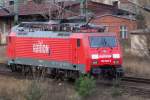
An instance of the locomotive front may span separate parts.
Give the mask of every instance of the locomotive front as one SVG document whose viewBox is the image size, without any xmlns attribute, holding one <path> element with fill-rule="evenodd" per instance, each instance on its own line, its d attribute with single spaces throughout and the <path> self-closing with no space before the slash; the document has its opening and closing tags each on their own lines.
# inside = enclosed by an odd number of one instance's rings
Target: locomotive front
<svg viewBox="0 0 150 100">
<path fill-rule="evenodd" d="M 90 50 L 89 50 L 91 57 L 90 56 L 91 61 L 90 59 L 91 72 L 93 75 L 97 75 L 102 74 L 102 76 L 115 77 L 121 77 L 123 75 L 122 62 L 122 54 L 121 49 L 117 36 L 113 34 L 107 34 L 106 33 L 96 36 L 92 35 L 94 36 L 89 36 L 89 44 Z"/>
</svg>

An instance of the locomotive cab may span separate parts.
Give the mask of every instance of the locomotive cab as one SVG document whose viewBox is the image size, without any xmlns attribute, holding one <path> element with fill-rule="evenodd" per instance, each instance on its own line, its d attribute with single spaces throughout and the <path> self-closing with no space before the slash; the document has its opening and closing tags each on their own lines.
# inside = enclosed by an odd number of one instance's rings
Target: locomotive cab
<svg viewBox="0 0 150 100">
<path fill-rule="evenodd" d="M 91 73 L 94 74 L 101 74 L 105 76 L 111 76 L 116 77 L 116 75 L 120 77 L 121 76 L 123 75 L 122 64 L 122 55 L 120 46 L 117 36 L 113 34 L 103 33 L 105 34 L 98 33 L 102 35 L 97 35 L 89 36 L 88 38 L 89 42 L 89 46 L 90 50 L 89 48 L 90 59 Z"/>
<path fill-rule="evenodd" d="M 86 72 L 84 73 L 89 73 L 93 75 L 100 76 L 104 77 L 102 76 L 115 77 L 119 77 L 123 76 L 122 61 L 122 55 L 121 48 L 120 44 L 118 40 L 119 40 L 116 34 L 114 33 L 74 33 L 76 34 L 72 34 L 72 38 L 75 38 L 76 45 L 73 45 L 76 47 L 72 50 L 76 50 L 73 52 L 74 56 L 73 58 L 74 60 L 73 62 L 77 64 L 84 65 L 85 67 L 84 71 Z M 83 74 L 83 71 L 82 72 Z"/>
</svg>

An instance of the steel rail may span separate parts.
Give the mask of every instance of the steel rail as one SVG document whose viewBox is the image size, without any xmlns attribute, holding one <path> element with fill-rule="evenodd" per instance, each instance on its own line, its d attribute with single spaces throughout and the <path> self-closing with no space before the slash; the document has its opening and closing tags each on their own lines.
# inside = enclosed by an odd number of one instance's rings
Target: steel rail
<svg viewBox="0 0 150 100">
<path fill-rule="evenodd" d="M 143 78 L 131 77 L 124 77 L 120 79 L 123 81 L 127 81 L 132 82 L 141 83 L 150 84 L 150 79 Z"/>
</svg>

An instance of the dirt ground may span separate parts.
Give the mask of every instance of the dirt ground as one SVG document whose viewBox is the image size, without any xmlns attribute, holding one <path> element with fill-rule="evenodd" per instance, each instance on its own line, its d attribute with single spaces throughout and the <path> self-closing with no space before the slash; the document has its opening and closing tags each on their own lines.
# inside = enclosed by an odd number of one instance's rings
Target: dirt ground
<svg viewBox="0 0 150 100">
<path fill-rule="evenodd" d="M 41 81 L 35 82 L 34 80 L 24 79 L 17 78 L 12 76 L 13 77 L 8 76 L 0 75 L 0 100 L 33 100 L 31 99 L 26 99 L 31 95 L 28 93 L 32 93 L 33 90 L 36 90 L 38 95 L 41 95 L 41 99 L 39 100 L 83 100 L 76 92 L 73 84 L 71 82 L 71 84 L 67 82 L 60 82 L 50 79 L 45 79 Z M 124 92 L 125 91 L 121 89 L 117 89 L 117 91 L 114 87 L 99 85 L 97 85 L 95 90 L 94 93 L 86 98 L 84 99 L 87 100 L 150 100 L 149 98 L 145 98 L 138 95 L 134 95 L 130 93 Z M 150 68 L 149 70 L 150 64 L 149 60 L 147 60 L 135 57 L 125 57 L 124 59 L 125 73 L 128 75 L 132 75 L 136 76 L 149 78 L 150 74 Z M 2 46 L 0 46 L 0 62 L 6 61 L 7 59 L 5 55 L 6 49 L 6 47 Z M 37 87 L 35 88 L 32 87 L 32 84 L 37 84 Z M 35 95 L 37 94 L 32 94 Z"/>
<path fill-rule="evenodd" d="M 126 54 L 125 56 L 124 54 L 123 65 L 125 71 L 125 75 L 133 76 L 137 77 L 148 78 L 150 79 L 150 58 L 146 58 L 142 57 L 134 56 L 130 54 Z"/>
</svg>

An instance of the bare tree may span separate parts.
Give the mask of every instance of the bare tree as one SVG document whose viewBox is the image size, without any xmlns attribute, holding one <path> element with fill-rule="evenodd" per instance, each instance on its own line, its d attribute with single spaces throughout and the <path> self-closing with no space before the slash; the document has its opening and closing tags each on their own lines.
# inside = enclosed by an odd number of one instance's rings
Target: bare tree
<svg viewBox="0 0 150 100">
<path fill-rule="evenodd" d="M 142 12 L 139 12 L 136 16 L 137 23 L 137 27 L 138 29 L 142 29 L 146 28 L 146 26 L 145 17 L 144 17 Z"/>
</svg>

